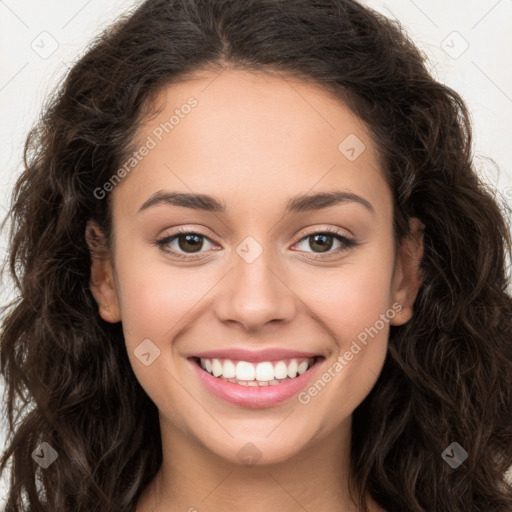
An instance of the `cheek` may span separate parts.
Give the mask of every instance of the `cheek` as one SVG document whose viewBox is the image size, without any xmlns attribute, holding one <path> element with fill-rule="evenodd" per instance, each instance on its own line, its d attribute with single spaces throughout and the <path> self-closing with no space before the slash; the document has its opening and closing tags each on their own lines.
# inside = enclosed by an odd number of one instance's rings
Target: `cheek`
<svg viewBox="0 0 512 512">
<path fill-rule="evenodd" d="M 361 252 L 358 256 L 347 259 L 347 263 L 323 276 L 319 273 L 314 287 L 310 288 L 309 298 L 316 314 L 332 338 L 334 353 L 319 380 L 306 392 L 308 396 L 303 396 L 303 404 L 314 397 L 315 405 L 320 410 L 325 409 L 325 415 L 330 410 L 331 420 L 323 427 L 329 429 L 346 417 L 363 401 L 374 385 L 382 368 L 386 356 L 390 321 L 397 314 L 390 301 L 391 281 L 394 261 L 392 246 L 385 241 L 381 245 Z M 331 409 L 333 404 L 337 404 L 335 410 Z"/>
<path fill-rule="evenodd" d="M 382 239 L 380 243 L 376 243 L 371 247 L 360 247 L 360 251 L 353 254 L 339 267 L 326 272 L 318 271 L 312 281 L 315 285 L 308 287 L 308 295 L 310 302 L 318 312 L 318 315 L 334 335 L 340 351 L 344 351 L 346 346 L 362 332 L 374 325 L 379 319 L 381 314 L 385 314 L 390 307 L 391 297 L 391 282 L 394 263 L 393 254 L 393 248 L 388 239 Z"/>
<path fill-rule="evenodd" d="M 156 251 L 136 247 L 137 243 L 129 244 L 118 244 L 116 267 L 116 273 L 123 327 L 127 348 L 131 352 L 145 339 L 153 340 L 161 348 L 165 339 L 171 336 L 180 321 L 189 319 L 194 307 L 207 290 L 205 283 L 195 281 L 190 270 L 174 269 L 162 263 L 159 257 L 155 258 Z"/>
<path fill-rule="evenodd" d="M 168 371 L 174 372 L 174 344 L 168 345 L 176 334 L 185 332 L 183 325 L 193 322 L 194 309 L 211 286 L 204 282 L 197 283 L 192 280 L 190 273 L 169 270 L 155 264 L 143 265 L 134 257 L 129 260 L 118 263 L 117 268 L 120 284 L 121 309 L 123 330 L 127 353 L 137 380 L 154 403 L 162 410 L 169 411 L 173 409 L 172 404 L 187 398 L 170 377 Z M 144 363 L 142 354 L 150 353 L 148 366 Z M 181 421 L 178 416 L 174 422 Z"/>
<path fill-rule="evenodd" d="M 197 289 L 190 277 L 178 272 L 165 274 L 148 272 L 138 273 L 134 271 L 123 281 L 121 313 L 126 340 L 128 346 L 134 346 L 146 338 L 154 339 L 157 344 L 161 344 L 172 335 L 181 319 L 188 318 L 194 306 L 205 292 Z"/>
</svg>

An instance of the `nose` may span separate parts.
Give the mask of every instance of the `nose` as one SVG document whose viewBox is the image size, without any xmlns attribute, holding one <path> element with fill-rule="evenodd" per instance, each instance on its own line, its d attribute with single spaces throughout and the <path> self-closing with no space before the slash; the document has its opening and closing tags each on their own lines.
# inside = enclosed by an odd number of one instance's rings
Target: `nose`
<svg viewBox="0 0 512 512">
<path fill-rule="evenodd" d="M 268 325 L 276 326 L 282 323 L 289 323 L 296 313 L 298 297 L 286 281 L 286 273 L 281 264 L 271 257 L 271 251 L 264 251 L 253 261 L 245 259 L 236 252 L 233 256 L 233 267 L 224 280 L 214 303 L 214 312 L 219 321 L 239 326 L 240 329 L 253 333 L 267 329 Z"/>
</svg>

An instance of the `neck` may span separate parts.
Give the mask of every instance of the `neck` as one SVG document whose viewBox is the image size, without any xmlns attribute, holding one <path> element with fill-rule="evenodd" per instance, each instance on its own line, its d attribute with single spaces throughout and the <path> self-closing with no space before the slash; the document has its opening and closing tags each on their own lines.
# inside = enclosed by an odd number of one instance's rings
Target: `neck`
<svg viewBox="0 0 512 512">
<path fill-rule="evenodd" d="M 136 512 L 171 512 L 178 510 L 193 512 L 205 510 L 221 512 L 235 508 L 247 512 L 295 512 L 299 510 L 315 511 L 328 509 L 334 512 L 355 512 L 359 510 L 349 495 L 349 476 L 350 420 L 286 460 L 266 465 L 230 461 L 212 452 L 194 439 L 175 428 L 161 416 L 160 420 L 162 436 L 163 463 L 155 478 L 144 491 L 137 505 Z M 368 502 L 371 512 L 382 511 L 369 497 Z"/>
</svg>

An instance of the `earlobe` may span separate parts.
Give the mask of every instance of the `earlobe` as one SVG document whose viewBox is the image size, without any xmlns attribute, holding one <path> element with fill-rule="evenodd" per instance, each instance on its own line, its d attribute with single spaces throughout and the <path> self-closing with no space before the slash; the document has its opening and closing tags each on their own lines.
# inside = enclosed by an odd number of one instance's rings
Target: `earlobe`
<svg viewBox="0 0 512 512">
<path fill-rule="evenodd" d="M 112 323 L 120 322 L 121 317 L 113 270 L 104 236 L 96 222 L 90 220 L 87 224 L 86 229 L 85 236 L 91 257 L 91 272 L 90 289 L 98 305 L 99 314 L 103 320 Z"/>
<path fill-rule="evenodd" d="M 392 301 L 400 304 L 401 309 L 390 323 L 393 325 L 401 325 L 406 323 L 413 315 L 413 305 L 420 287 L 423 281 L 421 273 L 420 265 L 423 254 L 423 234 L 424 226 L 419 219 L 415 218 L 409 219 L 410 235 L 404 238 L 401 243 L 397 257 L 395 271 L 392 286 L 393 286 Z"/>
</svg>

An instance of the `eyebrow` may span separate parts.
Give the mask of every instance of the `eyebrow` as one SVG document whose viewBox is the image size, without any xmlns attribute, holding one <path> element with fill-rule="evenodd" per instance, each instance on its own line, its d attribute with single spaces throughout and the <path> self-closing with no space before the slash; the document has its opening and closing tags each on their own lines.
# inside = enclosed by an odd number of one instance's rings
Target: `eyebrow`
<svg viewBox="0 0 512 512">
<path fill-rule="evenodd" d="M 345 204 L 353 202 L 359 203 L 368 209 L 371 213 L 375 213 L 375 209 L 369 201 L 353 193 L 342 191 L 332 191 L 313 194 L 298 195 L 290 198 L 286 205 L 285 214 L 318 210 L 341 204 Z M 139 208 L 138 213 L 156 205 L 165 204 L 210 212 L 224 213 L 226 210 L 226 204 L 212 196 L 200 194 L 158 191 L 154 194 Z"/>
</svg>

